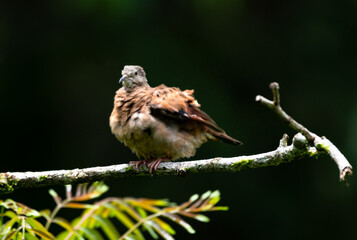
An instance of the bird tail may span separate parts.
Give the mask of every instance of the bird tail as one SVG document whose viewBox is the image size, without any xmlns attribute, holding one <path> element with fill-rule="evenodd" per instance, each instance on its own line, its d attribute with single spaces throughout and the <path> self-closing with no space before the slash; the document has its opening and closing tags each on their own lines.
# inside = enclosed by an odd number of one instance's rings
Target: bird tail
<svg viewBox="0 0 357 240">
<path fill-rule="evenodd" d="M 213 140 L 212 138 L 210 138 L 211 140 L 222 141 L 222 142 L 234 145 L 242 145 L 243 143 L 227 135 L 224 131 L 220 132 L 213 130 L 212 128 L 206 127 L 206 131 L 209 135 L 213 136 Z"/>
</svg>

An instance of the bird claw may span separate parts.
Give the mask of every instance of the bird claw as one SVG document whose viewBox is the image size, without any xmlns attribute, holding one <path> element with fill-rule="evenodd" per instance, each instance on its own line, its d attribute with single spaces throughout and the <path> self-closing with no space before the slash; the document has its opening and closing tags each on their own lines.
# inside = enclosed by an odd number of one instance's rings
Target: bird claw
<svg viewBox="0 0 357 240">
<path fill-rule="evenodd" d="M 148 169 L 149 167 L 149 172 L 152 173 L 152 172 L 157 170 L 159 165 L 165 158 L 158 158 L 160 159 L 152 160 L 146 160 L 134 161 L 130 161 L 129 164 L 135 164 L 137 171 L 141 164 L 147 165 Z"/>
<path fill-rule="evenodd" d="M 147 160 L 142 160 L 138 161 L 130 161 L 129 164 L 135 164 L 137 171 L 141 164 L 147 165 Z"/>
<path fill-rule="evenodd" d="M 163 160 L 163 158 L 159 158 L 159 159 L 153 161 L 148 164 L 150 174 L 151 173 L 152 173 L 153 170 L 156 171 L 159 165 Z"/>
</svg>

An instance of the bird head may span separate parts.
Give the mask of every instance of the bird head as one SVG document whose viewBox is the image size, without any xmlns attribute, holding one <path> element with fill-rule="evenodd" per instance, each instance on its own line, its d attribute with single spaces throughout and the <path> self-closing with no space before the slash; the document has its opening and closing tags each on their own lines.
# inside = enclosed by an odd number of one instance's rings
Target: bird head
<svg viewBox="0 0 357 240">
<path fill-rule="evenodd" d="M 130 65 L 126 65 L 122 71 L 122 76 L 119 81 L 120 84 L 124 84 L 122 85 L 126 88 L 133 88 L 137 86 L 143 86 L 148 85 L 145 72 L 143 68 L 139 66 Z"/>
</svg>

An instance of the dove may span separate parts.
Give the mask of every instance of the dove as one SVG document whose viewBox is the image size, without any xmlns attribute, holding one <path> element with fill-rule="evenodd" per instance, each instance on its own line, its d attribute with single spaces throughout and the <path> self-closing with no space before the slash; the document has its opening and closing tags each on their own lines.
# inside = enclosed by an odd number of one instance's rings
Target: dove
<svg viewBox="0 0 357 240">
<path fill-rule="evenodd" d="M 109 124 L 112 132 L 119 141 L 123 143 L 135 153 L 140 160 L 128 162 L 135 165 L 137 170 L 141 164 L 148 165 L 150 173 L 157 170 L 160 163 L 164 161 L 174 161 L 183 158 L 188 158 L 194 156 L 197 148 L 207 141 L 219 141 L 239 146 L 241 142 L 229 136 L 204 112 L 200 109 L 200 105 L 193 96 L 194 90 L 186 90 L 182 91 L 176 87 L 168 87 L 162 84 L 156 87 L 150 87 L 147 80 L 145 71 L 142 67 L 133 65 L 126 65 L 122 71 L 122 76 L 118 82 L 123 85 L 116 93 L 114 100 L 114 107 L 109 119 Z"/>
</svg>

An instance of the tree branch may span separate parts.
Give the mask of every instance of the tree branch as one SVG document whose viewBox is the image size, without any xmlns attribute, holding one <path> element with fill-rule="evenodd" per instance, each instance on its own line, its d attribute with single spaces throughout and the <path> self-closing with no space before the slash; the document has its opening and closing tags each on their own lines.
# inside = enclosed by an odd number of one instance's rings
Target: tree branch
<svg viewBox="0 0 357 240">
<path fill-rule="evenodd" d="M 276 113 L 294 129 L 299 132 L 294 137 L 291 145 L 288 145 L 288 137 L 285 133 L 281 140 L 277 149 L 273 151 L 254 155 L 226 158 L 219 157 L 211 159 L 180 162 L 164 162 L 160 164 L 154 175 L 158 176 L 171 175 L 178 175 L 180 176 L 193 173 L 200 173 L 216 171 L 234 172 L 249 168 L 255 168 L 269 166 L 275 166 L 295 160 L 304 158 L 315 157 L 321 154 L 328 154 L 336 163 L 340 171 L 340 180 L 347 182 L 345 177 L 352 174 L 352 167 L 347 160 L 334 144 L 326 138 L 320 137 L 313 133 L 297 122 L 282 110 L 280 103 L 279 85 L 273 82 L 270 86 L 273 93 L 273 102 L 261 96 L 257 96 L 255 100 L 270 108 Z M 14 172 L 0 173 L 0 194 L 10 193 L 19 188 L 30 188 L 57 185 L 81 183 L 112 179 L 131 176 L 153 176 L 149 172 L 146 167 L 142 166 L 136 171 L 135 165 L 123 164 L 111 166 L 69 170 L 61 170 L 37 172 Z"/>
<path fill-rule="evenodd" d="M 296 159 L 314 156 L 319 154 L 316 148 L 309 147 L 306 139 L 303 135 L 299 134 L 295 136 L 291 145 L 287 146 L 287 135 L 285 134 L 280 142 L 279 147 L 275 150 L 270 152 L 247 156 L 224 158 L 219 157 L 205 160 L 199 160 L 180 162 L 164 162 L 160 164 L 158 168 L 153 174 L 157 176 L 172 175 L 182 176 L 193 173 L 202 173 L 216 171 L 234 172 L 249 168 L 255 168 L 269 166 L 276 166 L 282 163 L 286 163 Z M 137 171 L 134 164 L 121 164 L 111 166 L 69 170 L 61 170 L 37 172 L 16 172 L 0 173 L 0 190 L 4 193 L 8 193 L 20 188 L 29 188 L 56 185 L 71 184 L 101 180 L 105 180 L 133 176 L 152 176 L 146 167 L 142 165 Z"/>
<path fill-rule="evenodd" d="M 271 109 L 281 118 L 293 129 L 298 132 L 302 133 L 305 137 L 318 151 L 326 153 L 334 160 L 338 167 L 340 172 L 340 181 L 344 181 L 347 185 L 348 183 L 346 177 L 352 174 L 352 167 L 346 158 L 332 142 L 325 137 L 320 137 L 314 133 L 310 132 L 307 128 L 297 122 L 292 118 L 282 109 L 280 105 L 280 101 L 279 84 L 275 82 L 270 84 L 273 94 L 273 101 L 271 101 L 262 96 L 258 95 L 256 98 L 256 101 L 260 102 Z"/>
</svg>

